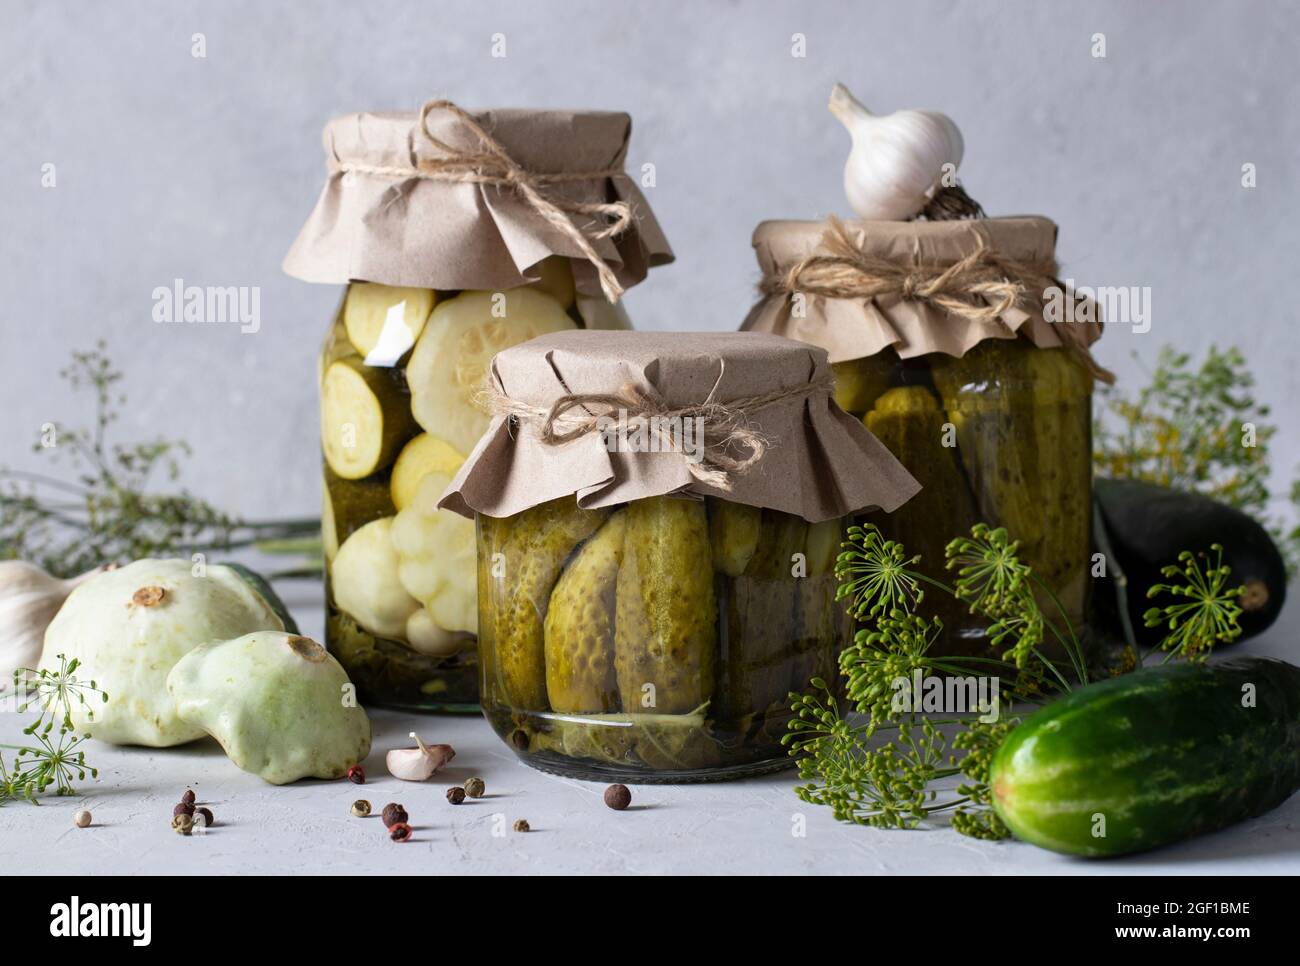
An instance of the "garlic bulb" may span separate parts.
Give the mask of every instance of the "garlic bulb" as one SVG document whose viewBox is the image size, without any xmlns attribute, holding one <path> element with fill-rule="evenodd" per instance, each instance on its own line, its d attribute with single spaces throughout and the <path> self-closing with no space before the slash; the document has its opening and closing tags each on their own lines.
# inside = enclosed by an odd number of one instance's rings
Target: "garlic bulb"
<svg viewBox="0 0 1300 966">
<path fill-rule="evenodd" d="M 883 116 L 874 115 L 842 84 L 835 84 L 830 98 L 829 109 L 848 129 L 852 138 L 852 147 L 845 167 L 844 185 L 849 204 L 861 218 L 875 220 L 906 220 L 921 212 L 938 186 L 948 163 L 955 170 L 962 160 L 964 144 L 959 130 L 948 116 L 932 111 L 906 110 Z"/>
<path fill-rule="evenodd" d="M 40 660 L 46 628 L 71 592 L 80 583 L 99 572 L 95 570 L 68 580 L 53 577 L 36 565 L 19 560 L 0 561 L 0 694 L 12 685 L 14 671 L 22 667 L 35 668 Z"/>
</svg>

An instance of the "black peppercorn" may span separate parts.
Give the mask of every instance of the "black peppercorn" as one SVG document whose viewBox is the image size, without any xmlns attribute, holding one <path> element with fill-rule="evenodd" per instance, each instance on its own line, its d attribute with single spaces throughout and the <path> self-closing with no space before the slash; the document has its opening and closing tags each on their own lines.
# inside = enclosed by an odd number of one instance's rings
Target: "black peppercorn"
<svg viewBox="0 0 1300 966">
<path fill-rule="evenodd" d="M 529 738 L 527 733 L 522 729 L 517 729 L 510 735 L 510 741 L 514 748 L 519 751 L 527 751 L 529 746 Z"/>
<path fill-rule="evenodd" d="M 624 784 L 612 784 L 605 789 L 604 796 L 604 803 L 610 808 L 616 810 L 625 810 L 631 802 L 631 792 Z"/>
<path fill-rule="evenodd" d="M 196 807 L 194 814 L 194 818 L 203 820 L 203 827 L 208 828 L 214 826 L 214 816 L 211 810 L 206 807 Z"/>
<path fill-rule="evenodd" d="M 513 830 L 516 832 L 529 832 L 531 829 L 530 825 L 526 819 L 518 819 L 513 824 Z"/>
<path fill-rule="evenodd" d="M 459 786 L 454 786 L 447 789 L 446 793 L 446 797 L 449 803 L 456 805 L 460 804 L 465 800 L 466 792 L 464 788 Z"/>
<path fill-rule="evenodd" d="M 386 827 L 390 828 L 399 823 L 406 823 L 409 818 L 408 814 L 402 805 L 395 803 L 390 803 L 385 805 L 382 811 L 382 819 Z"/>
</svg>

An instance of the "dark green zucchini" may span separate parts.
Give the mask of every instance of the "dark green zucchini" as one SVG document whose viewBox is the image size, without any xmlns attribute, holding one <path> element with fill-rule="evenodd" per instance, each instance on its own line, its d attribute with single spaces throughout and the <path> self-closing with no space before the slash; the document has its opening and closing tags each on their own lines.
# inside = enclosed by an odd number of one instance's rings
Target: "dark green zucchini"
<svg viewBox="0 0 1300 966">
<path fill-rule="evenodd" d="M 247 584 L 265 600 L 267 604 L 281 621 L 286 632 L 296 635 L 300 633 L 299 627 L 283 602 L 266 578 L 259 573 L 242 564 L 224 560 L 221 564 L 231 569 Z"/>
<path fill-rule="evenodd" d="M 1036 712 L 1014 729 L 997 751 L 989 773 L 995 811 L 1017 837 L 1041 847 L 1068 854 L 1093 857 L 1113 856 L 1150 849 L 1228 826 L 1274 808 L 1300 788 L 1300 668 L 1271 658 L 1238 658 L 1216 664 L 1174 664 L 1147 669 L 1082 688 Z"/>
<path fill-rule="evenodd" d="M 1231 567 L 1233 582 L 1246 586 L 1239 623 L 1244 633 L 1238 641 L 1260 633 L 1274 622 L 1285 602 L 1287 573 L 1284 560 L 1266 530 L 1250 516 L 1207 496 L 1135 480 L 1098 479 L 1094 480 L 1094 495 L 1113 558 L 1096 596 L 1098 615 L 1119 634 L 1121 630 L 1121 610 L 1127 614 L 1138 642 L 1150 647 L 1159 641 L 1163 628 L 1145 629 L 1142 616 L 1148 608 L 1170 602 L 1146 597 L 1148 587 L 1164 581 L 1159 569 L 1177 562 L 1180 551 L 1204 552 L 1217 542 L 1224 547 L 1223 562 Z"/>
</svg>

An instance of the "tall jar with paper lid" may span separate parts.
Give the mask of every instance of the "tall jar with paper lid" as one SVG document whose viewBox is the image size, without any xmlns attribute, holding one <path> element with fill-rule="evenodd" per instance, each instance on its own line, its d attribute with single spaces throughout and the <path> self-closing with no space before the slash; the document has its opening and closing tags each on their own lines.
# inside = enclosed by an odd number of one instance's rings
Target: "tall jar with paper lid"
<svg viewBox="0 0 1300 966">
<path fill-rule="evenodd" d="M 672 261 L 671 251 L 637 185 L 623 173 L 631 120 L 622 113 L 512 110 L 468 112 L 448 102 L 429 102 L 417 113 L 359 113 L 336 118 L 324 130 L 328 176 L 320 198 L 284 262 L 286 272 L 305 281 L 347 286 L 327 332 L 319 363 L 320 437 L 324 464 L 322 529 L 327 593 L 326 641 L 367 702 L 423 710 L 476 710 L 478 697 L 475 537 L 472 523 L 436 504 L 490 423 L 479 397 L 488 363 L 496 352 L 545 333 L 588 328 L 626 328 L 630 324 L 618 300 L 624 289 L 644 279 L 650 267 Z"/>
<path fill-rule="evenodd" d="M 836 377 L 835 399 L 876 435 L 922 484 L 921 494 L 879 524 L 886 537 L 900 541 L 930 573 L 942 573 L 948 541 L 969 534 L 976 522 L 1006 529 L 1039 581 L 1040 607 L 1057 622 L 1064 612 L 1076 632 L 1084 635 L 1090 582 L 1091 526 L 1091 402 L 1094 380 L 1111 376 L 1094 361 L 1089 348 L 1102 333 L 1095 304 L 1074 297 L 1072 318 L 1055 318 L 1053 300 L 1065 301 L 1055 256 L 1057 225 L 1043 217 L 895 221 L 770 221 L 759 224 L 752 238 L 763 276 L 762 294 L 741 328 L 784 335 L 826 348 Z M 926 596 L 929 610 L 943 621 L 948 654 L 987 653 L 988 621 L 944 593 Z"/>
<path fill-rule="evenodd" d="M 489 373 L 495 414 L 484 441 L 461 469 L 440 505 L 477 520 L 480 666 L 483 711 L 496 731 L 526 763 L 544 770 L 586 779 L 647 782 L 708 780 L 760 773 L 793 764 L 781 741 L 791 717 L 790 691 L 806 692 L 813 677 L 835 680 L 837 661 L 852 632 L 843 602 L 836 602 L 835 564 L 846 517 L 869 510 L 894 511 L 916 492 L 917 483 L 864 427 L 834 404 L 826 352 L 791 340 L 754 333 L 565 332 L 549 334 L 498 354 Z"/>
</svg>

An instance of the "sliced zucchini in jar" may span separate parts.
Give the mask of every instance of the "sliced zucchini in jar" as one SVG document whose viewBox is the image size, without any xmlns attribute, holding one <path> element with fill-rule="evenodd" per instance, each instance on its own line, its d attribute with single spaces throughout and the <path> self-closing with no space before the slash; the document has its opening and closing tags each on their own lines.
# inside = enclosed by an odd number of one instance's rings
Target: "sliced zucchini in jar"
<svg viewBox="0 0 1300 966">
<path fill-rule="evenodd" d="M 398 578 L 399 559 L 391 538 L 392 518 L 384 518 L 367 524 L 348 537 L 340 547 L 331 568 L 330 582 L 335 604 L 354 619 L 363 629 L 379 637 L 399 639 L 404 638 L 407 621 L 420 607 L 420 603 L 405 590 Z"/>
<path fill-rule="evenodd" d="M 438 473 L 452 478 L 465 460 L 465 456 L 445 441 L 428 433 L 421 433 L 406 444 L 399 454 L 393 468 L 390 486 L 392 502 L 398 511 L 405 509 L 411 502 L 421 482 L 429 473 Z"/>
<path fill-rule="evenodd" d="M 353 358 L 336 361 L 327 367 L 322 378 L 321 423 L 322 445 L 326 461 L 330 468 L 344 479 L 355 480 L 368 476 L 387 467 L 414 429 L 406 394 L 402 390 L 400 379 L 393 371 L 368 367 Z"/>
<path fill-rule="evenodd" d="M 554 297 L 525 287 L 504 292 L 467 291 L 438 304 L 415 347 L 406 370 L 414 416 L 422 428 L 444 440 L 460 453 L 470 453 L 485 431 L 491 419 L 479 400 L 491 358 L 502 350 L 544 334 L 577 327 Z"/>
<path fill-rule="evenodd" d="M 366 282 L 356 282 L 349 287 L 342 311 L 343 323 L 349 340 L 368 365 L 381 367 L 392 366 L 414 346 L 428 319 L 435 303 L 435 293 L 429 289 L 398 287 Z"/>
<path fill-rule="evenodd" d="M 421 481 L 410 504 L 397 515 L 393 523 L 392 538 L 398 559 L 397 578 L 408 593 L 423 604 L 435 624 L 446 631 L 472 633 L 477 632 L 477 576 L 475 530 L 473 522 L 448 510 L 439 509 L 437 505 L 450 481 L 449 475 L 431 472 Z"/>
</svg>

